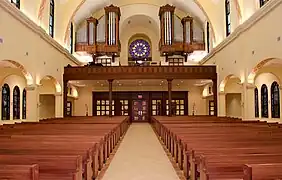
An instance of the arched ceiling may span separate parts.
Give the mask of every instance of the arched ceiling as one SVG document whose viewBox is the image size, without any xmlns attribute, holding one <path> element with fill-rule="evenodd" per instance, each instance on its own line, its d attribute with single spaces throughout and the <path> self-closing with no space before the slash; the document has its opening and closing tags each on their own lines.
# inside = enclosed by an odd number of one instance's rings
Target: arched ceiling
<svg viewBox="0 0 282 180">
<path fill-rule="evenodd" d="M 135 4 L 136 4 L 137 7 L 139 4 L 148 4 L 157 6 L 161 6 L 166 4 L 170 4 L 175 6 L 178 9 L 190 15 L 191 16 L 195 17 L 199 20 L 204 23 L 207 19 L 207 18 L 202 8 L 197 4 L 196 0 L 110 0 L 85 0 L 85 1 L 80 7 L 75 14 L 73 20 L 76 24 L 78 24 L 83 20 L 88 17 L 95 12 L 103 8 L 108 5 L 112 4 L 116 5 L 120 7 Z"/>
</svg>

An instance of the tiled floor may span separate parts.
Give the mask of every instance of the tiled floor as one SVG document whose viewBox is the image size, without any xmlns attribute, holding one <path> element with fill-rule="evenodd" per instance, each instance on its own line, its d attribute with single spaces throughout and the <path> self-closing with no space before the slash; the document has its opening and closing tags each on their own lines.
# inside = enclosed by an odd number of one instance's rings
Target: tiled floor
<svg viewBox="0 0 282 180">
<path fill-rule="evenodd" d="M 102 179 L 103 180 L 179 180 L 179 179 L 174 169 L 163 148 L 150 125 L 145 123 L 141 123 L 139 124 L 132 124 L 128 130 L 118 149 L 111 162 Z"/>
</svg>

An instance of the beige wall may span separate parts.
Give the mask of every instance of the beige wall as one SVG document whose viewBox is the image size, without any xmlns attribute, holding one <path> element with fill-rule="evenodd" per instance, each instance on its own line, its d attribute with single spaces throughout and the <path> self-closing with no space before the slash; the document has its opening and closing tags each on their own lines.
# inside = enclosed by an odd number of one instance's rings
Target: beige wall
<svg viewBox="0 0 282 180">
<path fill-rule="evenodd" d="M 231 117 L 241 118 L 241 94 L 239 93 L 231 93 L 226 95 L 226 116 Z"/>
<path fill-rule="evenodd" d="M 243 119 L 254 119 L 254 101 L 253 90 L 255 85 L 254 82 L 259 80 L 255 78 L 261 73 L 274 73 L 278 79 L 281 79 L 281 67 L 279 64 L 279 59 L 281 62 L 282 56 L 280 48 L 282 42 L 280 40 L 282 26 L 277 23 L 277 17 L 281 17 L 282 7 L 282 1 L 272 0 L 264 7 L 255 12 L 248 20 L 242 19 L 243 24 L 236 29 L 234 31 L 231 35 L 220 44 L 212 50 L 212 52 L 203 60 L 204 64 L 216 64 L 218 71 L 218 87 L 220 91 L 222 86 L 225 87 L 226 83 L 226 78 L 232 74 L 240 79 L 241 89 L 239 92 L 239 84 L 234 87 L 224 89 L 219 96 L 218 102 L 219 104 L 220 115 L 226 115 L 224 108 L 226 103 L 225 100 L 226 93 L 230 92 L 235 93 L 241 92 L 242 108 L 241 108 Z M 258 4 L 252 4 L 252 8 L 242 10 L 245 17 L 250 15 L 258 8 Z M 264 67 L 268 64 L 263 60 L 269 60 L 270 63 L 274 59 L 278 59 L 278 64 L 270 67 Z M 269 84 L 273 82 L 273 79 L 265 77 L 260 80 L 261 83 Z M 241 1 L 242 5 L 251 6 L 251 2 Z M 269 29 L 269 27 L 277 27 L 273 28 Z M 259 66 L 258 64 L 262 62 Z"/>
<path fill-rule="evenodd" d="M 53 95 L 40 95 L 39 98 L 40 103 L 39 106 L 39 118 L 41 119 L 50 118 L 54 118 L 55 116 L 55 96 Z"/>
</svg>

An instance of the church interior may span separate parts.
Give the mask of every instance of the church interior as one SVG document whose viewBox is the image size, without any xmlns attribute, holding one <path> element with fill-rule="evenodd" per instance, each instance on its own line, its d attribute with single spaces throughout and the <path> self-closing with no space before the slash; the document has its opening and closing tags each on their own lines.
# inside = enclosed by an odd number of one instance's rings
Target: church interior
<svg viewBox="0 0 282 180">
<path fill-rule="evenodd" d="M 197 180 L 229 180 L 234 179 L 251 180 L 282 179 L 282 154 L 280 142 L 282 138 L 281 123 L 282 63 L 281 39 L 282 25 L 275 23 L 282 14 L 282 0 L 82 0 L 0 0 L 0 6 L 0 141 L 0 179 L 23 180 L 93 180 L 132 180 L 136 179 L 157 180 L 181 180 L 186 179 Z"/>
</svg>

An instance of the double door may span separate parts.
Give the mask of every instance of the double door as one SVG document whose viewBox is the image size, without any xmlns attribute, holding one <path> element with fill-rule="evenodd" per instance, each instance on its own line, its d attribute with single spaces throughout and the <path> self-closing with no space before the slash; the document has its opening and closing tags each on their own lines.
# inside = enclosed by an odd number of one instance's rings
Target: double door
<svg viewBox="0 0 282 180">
<path fill-rule="evenodd" d="M 148 121 L 148 104 L 147 100 L 133 100 L 132 103 L 132 120 L 135 121 Z"/>
</svg>

